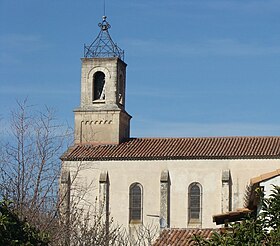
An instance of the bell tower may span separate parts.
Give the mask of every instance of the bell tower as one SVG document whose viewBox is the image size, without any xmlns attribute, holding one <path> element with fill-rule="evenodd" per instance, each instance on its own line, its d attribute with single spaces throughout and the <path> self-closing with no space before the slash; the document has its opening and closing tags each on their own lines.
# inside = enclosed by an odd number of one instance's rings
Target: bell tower
<svg viewBox="0 0 280 246">
<path fill-rule="evenodd" d="M 125 110 L 126 63 L 124 61 L 124 51 L 119 48 L 113 41 L 108 30 L 111 26 L 107 21 L 106 16 L 103 16 L 103 21 L 99 23 L 100 31 L 96 39 L 88 46 L 84 45 L 84 58 L 81 59 L 82 63 L 81 76 L 81 96 L 80 107 L 74 110 L 75 116 L 75 143 L 108 144 L 117 144 L 130 137 L 130 121 L 131 117 Z"/>
</svg>

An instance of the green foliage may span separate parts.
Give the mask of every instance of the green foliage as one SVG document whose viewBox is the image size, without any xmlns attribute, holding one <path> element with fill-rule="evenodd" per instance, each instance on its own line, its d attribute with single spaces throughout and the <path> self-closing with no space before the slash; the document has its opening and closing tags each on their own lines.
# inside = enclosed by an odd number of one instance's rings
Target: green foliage
<svg viewBox="0 0 280 246">
<path fill-rule="evenodd" d="M 272 194 L 268 198 L 264 198 L 263 194 L 259 194 L 261 198 L 261 213 L 257 216 L 250 215 L 248 218 L 240 222 L 231 223 L 228 228 L 225 229 L 218 232 L 214 232 L 209 240 L 195 235 L 193 240 L 196 242 L 196 245 L 204 246 L 208 245 L 209 246 L 229 246 L 236 245 L 241 246 L 245 245 L 250 246 L 275 246 L 280 245 L 280 187 L 274 186 L 273 187 Z"/>
<path fill-rule="evenodd" d="M 49 242 L 48 235 L 38 231 L 36 228 L 31 225 L 26 221 L 23 221 L 19 219 L 18 215 L 14 212 L 13 207 L 13 203 L 8 201 L 2 201 L 0 204 L 0 245 L 13 246 L 47 246 Z"/>
</svg>

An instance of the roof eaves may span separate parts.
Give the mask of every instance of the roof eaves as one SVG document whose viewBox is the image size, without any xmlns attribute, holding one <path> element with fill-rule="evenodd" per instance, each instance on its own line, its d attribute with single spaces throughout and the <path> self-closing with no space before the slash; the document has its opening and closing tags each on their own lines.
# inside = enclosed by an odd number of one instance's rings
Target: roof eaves
<svg viewBox="0 0 280 246">
<path fill-rule="evenodd" d="M 245 218 L 249 215 L 248 214 L 252 213 L 253 211 L 247 208 L 240 208 L 242 209 L 237 209 L 237 211 L 231 211 L 226 213 L 214 215 L 212 216 L 213 218 L 213 222 L 217 223 L 216 224 L 216 225 L 225 224 L 231 222 L 233 222 L 241 220 Z"/>
<path fill-rule="evenodd" d="M 138 161 L 143 160 L 147 160 L 145 161 L 152 160 L 226 160 L 231 159 L 235 160 L 252 159 L 280 159 L 280 156 L 276 155 L 266 155 L 262 156 L 258 155 L 246 156 L 107 156 L 91 157 L 93 156 L 79 157 L 67 156 L 66 152 L 60 159 L 63 161 L 112 161 L 121 160 L 125 161 L 134 160 Z M 252 180 L 255 178 L 251 179 Z"/>
<path fill-rule="evenodd" d="M 280 169 L 277 169 L 277 170 L 263 174 L 259 176 L 255 177 L 250 180 L 250 184 L 253 185 L 254 185 L 267 180 L 275 177 L 279 175 L 280 175 Z"/>
</svg>

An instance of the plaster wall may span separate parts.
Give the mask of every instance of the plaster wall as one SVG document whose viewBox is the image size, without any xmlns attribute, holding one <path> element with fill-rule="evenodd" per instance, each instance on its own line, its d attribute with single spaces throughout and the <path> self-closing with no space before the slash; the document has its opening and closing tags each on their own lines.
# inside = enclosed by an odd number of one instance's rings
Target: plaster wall
<svg viewBox="0 0 280 246">
<path fill-rule="evenodd" d="M 92 107 L 98 110 L 98 108 L 104 109 L 104 104 L 108 108 L 116 106 L 120 107 L 117 94 L 119 85 L 119 76 L 122 75 L 124 82 L 124 86 L 123 90 L 125 90 L 126 68 L 126 64 L 117 58 L 82 58 L 81 83 L 81 97 L 80 108 L 90 108 Z M 99 71 L 105 73 L 105 100 L 98 100 L 95 104 L 93 101 L 93 80 L 94 74 Z"/>
<path fill-rule="evenodd" d="M 112 111 L 104 111 L 98 112 L 90 111 L 92 112 L 84 111 L 75 111 L 75 143 L 91 143 L 91 142 L 107 144 L 110 143 L 119 143 L 124 139 L 129 137 L 130 116 L 125 112 L 119 110 L 115 111 L 111 110 Z"/>
<path fill-rule="evenodd" d="M 216 227 L 212 220 L 212 215 L 222 213 L 222 174 L 224 170 L 230 170 L 231 180 L 231 189 L 232 211 L 243 206 L 245 189 L 251 178 L 270 171 L 280 168 L 280 160 L 267 159 L 251 160 L 245 160 L 172 160 L 128 161 L 105 161 L 63 162 L 63 169 L 69 169 L 73 176 L 77 166 L 82 167 L 79 173 L 78 183 L 85 184 L 93 183 L 93 188 L 90 192 L 86 194 L 85 200 L 93 204 L 99 196 L 99 177 L 101 172 L 108 172 L 110 187 L 110 214 L 118 224 L 127 227 L 129 223 L 129 188 L 132 183 L 139 182 L 143 187 L 143 224 L 150 224 L 159 225 L 159 218 L 154 216 L 160 216 L 160 176 L 162 171 L 168 170 L 170 178 L 170 227 L 175 228 L 180 228 L 191 227 L 188 223 L 188 187 L 193 182 L 199 182 L 202 187 L 202 228 L 212 228 Z"/>
<path fill-rule="evenodd" d="M 261 187 L 263 187 L 265 197 L 267 198 L 272 194 L 273 186 L 273 185 L 275 186 L 279 186 L 280 188 L 280 176 L 276 176 L 276 177 L 270 179 L 262 182 L 260 184 Z"/>
<path fill-rule="evenodd" d="M 81 102 L 80 107 L 74 110 L 75 114 L 75 143 L 112 143 L 117 144 L 125 139 L 129 137 L 129 126 L 131 117 L 125 110 L 125 91 L 126 69 L 126 64 L 118 58 L 82 58 L 81 85 Z M 105 98 L 93 100 L 94 80 L 94 76 L 96 72 L 102 72 L 105 76 Z"/>
</svg>

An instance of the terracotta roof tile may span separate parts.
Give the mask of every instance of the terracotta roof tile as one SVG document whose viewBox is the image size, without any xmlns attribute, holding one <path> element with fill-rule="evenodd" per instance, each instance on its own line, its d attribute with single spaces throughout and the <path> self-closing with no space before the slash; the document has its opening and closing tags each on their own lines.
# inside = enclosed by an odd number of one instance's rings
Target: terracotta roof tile
<svg viewBox="0 0 280 246">
<path fill-rule="evenodd" d="M 70 148 L 66 152 L 61 158 L 63 160 L 122 160 L 126 159 L 130 160 L 155 159 L 257 159 L 280 158 L 280 137 L 206 137 L 204 138 L 131 138 L 124 142 L 117 145 L 108 144 L 100 145 L 86 144 L 76 145 Z"/>
<path fill-rule="evenodd" d="M 218 230 L 216 229 L 167 229 L 162 231 L 159 237 L 152 246 L 189 246 L 196 245 L 194 241 L 193 240 L 194 235 L 196 235 L 201 236 L 209 239 L 213 232 L 214 231 Z"/>
</svg>

